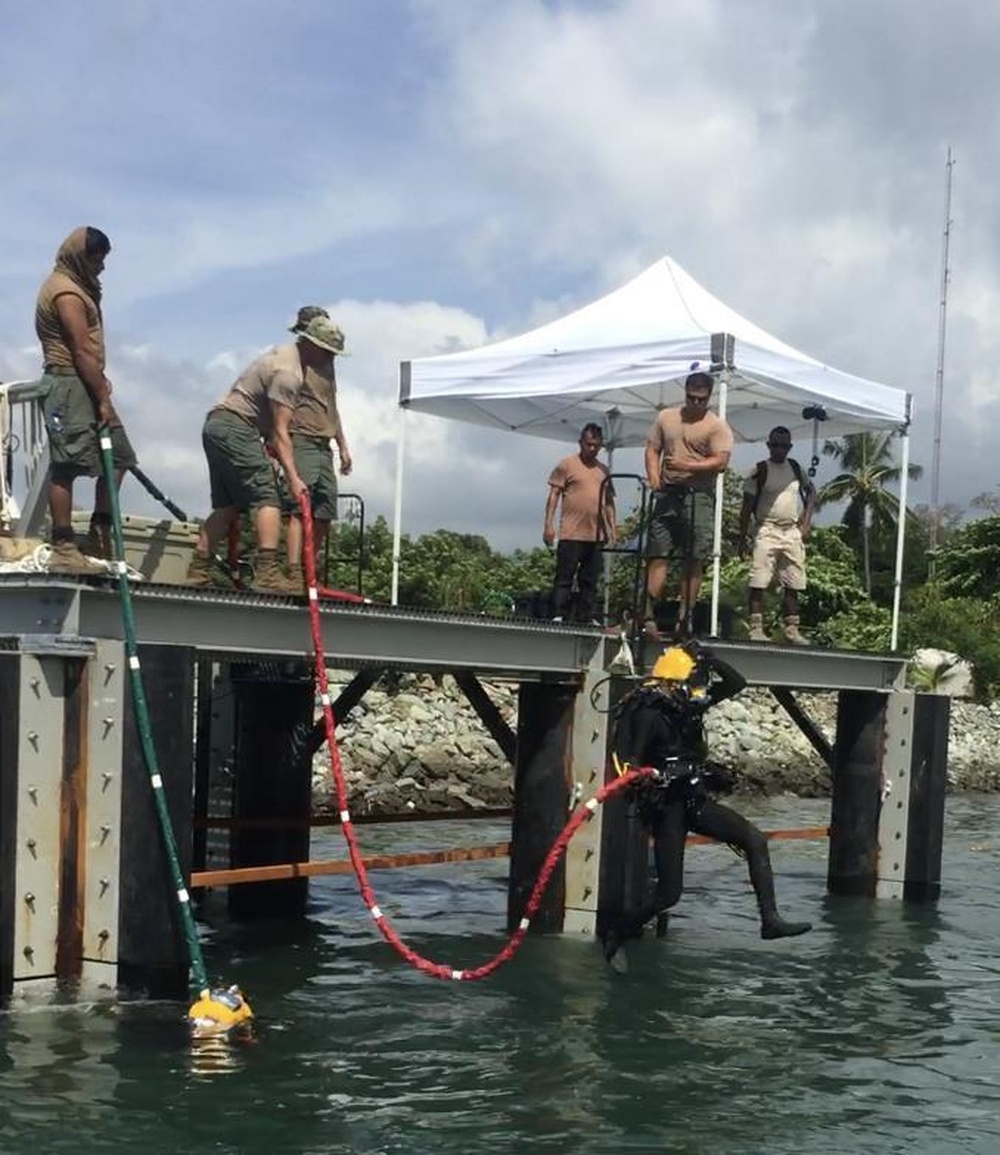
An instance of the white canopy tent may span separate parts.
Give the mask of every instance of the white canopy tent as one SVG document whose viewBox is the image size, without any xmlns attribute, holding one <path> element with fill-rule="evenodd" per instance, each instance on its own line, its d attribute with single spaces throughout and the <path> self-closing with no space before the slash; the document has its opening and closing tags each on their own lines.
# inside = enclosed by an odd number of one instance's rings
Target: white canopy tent
<svg viewBox="0 0 1000 1155">
<path fill-rule="evenodd" d="M 519 336 L 472 350 L 401 362 L 399 393 L 401 415 L 408 409 L 518 433 L 575 442 L 583 425 L 594 420 L 604 426 L 607 448 L 642 445 L 657 410 L 681 402 L 684 379 L 696 366 L 717 376 L 719 409 L 740 441 L 762 440 L 775 424 L 787 425 L 794 434 L 812 430 L 812 418 L 802 412 L 819 406 L 824 413 L 823 434 L 830 437 L 871 429 L 896 429 L 902 434 L 901 504 L 905 509 L 911 398 L 908 393 L 831 368 L 772 336 L 713 296 L 670 258 L 663 258 L 621 288 L 564 317 Z M 392 602 L 397 600 L 405 420 L 401 417 L 397 456 Z M 892 644 L 896 644 L 905 518 L 900 520 L 897 548 Z M 716 626 L 721 534 L 721 503 L 717 502 L 712 629 Z"/>
</svg>

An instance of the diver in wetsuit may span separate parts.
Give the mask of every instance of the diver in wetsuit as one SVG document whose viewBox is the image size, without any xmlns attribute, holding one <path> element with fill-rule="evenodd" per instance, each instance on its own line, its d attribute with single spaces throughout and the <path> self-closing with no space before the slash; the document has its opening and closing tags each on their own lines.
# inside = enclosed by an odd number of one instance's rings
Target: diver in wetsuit
<svg viewBox="0 0 1000 1155">
<path fill-rule="evenodd" d="M 639 937 L 646 922 L 676 904 L 682 893 L 685 838 L 688 831 L 710 836 L 745 856 L 760 912 L 761 938 L 772 939 L 800 935 L 812 929 L 809 922 L 787 922 L 778 915 L 767 841 L 760 829 L 729 807 L 714 800 L 711 793 L 732 789 L 729 771 L 708 759 L 703 719 L 707 709 L 740 692 L 747 683 L 739 672 L 709 651 L 692 642 L 666 649 L 654 666 L 650 677 L 624 698 L 617 708 L 613 744 L 615 758 L 620 766 L 655 767 L 659 777 L 642 781 L 636 788 L 639 817 L 652 836 L 657 880 L 656 889 L 642 907 L 611 922 L 602 935 L 606 957 L 610 960 L 624 940 Z"/>
</svg>

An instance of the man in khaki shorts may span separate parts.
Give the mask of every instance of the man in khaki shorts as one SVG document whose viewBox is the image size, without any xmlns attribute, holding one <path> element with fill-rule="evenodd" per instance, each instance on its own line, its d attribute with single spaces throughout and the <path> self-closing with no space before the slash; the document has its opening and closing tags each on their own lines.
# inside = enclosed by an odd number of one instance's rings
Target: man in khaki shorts
<svg viewBox="0 0 1000 1155">
<path fill-rule="evenodd" d="M 337 388 L 333 357 L 324 372 L 307 367 L 290 426 L 294 458 L 298 474 L 308 488 L 314 529 L 314 545 L 317 567 L 333 520 L 337 517 L 337 480 L 330 442 L 336 443 L 341 475 L 350 475 L 353 464 L 337 405 Z M 288 518 L 286 545 L 289 581 L 304 591 L 303 531 L 299 505 L 283 483 L 282 488 L 283 512 Z M 329 318 L 328 312 L 320 306 L 311 305 L 300 307 L 296 321 L 289 331 L 297 336 L 317 317 Z M 345 355 L 343 333 L 333 325 L 336 335 L 331 343 L 340 345 L 335 355 Z"/>
<path fill-rule="evenodd" d="M 739 531 L 739 557 L 746 557 L 749 523 L 752 516 L 756 525 L 749 581 L 750 641 L 770 641 L 763 625 L 763 594 L 776 578 L 783 591 L 782 606 L 784 639 L 796 645 L 809 644 L 800 631 L 798 593 L 806 588 L 805 553 L 804 542 L 808 535 L 815 501 L 815 489 L 796 461 L 788 456 L 792 443 L 789 429 L 778 425 L 768 435 L 769 458 L 759 463 L 745 480 Z"/>
<path fill-rule="evenodd" d="M 653 496 L 648 527 L 645 634 L 655 638 L 659 637 L 655 619 L 655 603 L 663 591 L 670 561 L 680 567 L 680 598 L 675 633 L 682 635 L 690 629 L 690 619 L 701 585 L 705 559 L 711 556 L 713 546 L 716 477 L 728 467 L 734 437 L 728 424 L 709 409 L 714 383 L 709 372 L 693 372 L 686 378 L 684 406 L 661 409 L 650 430 L 644 451 L 647 482 Z"/>
</svg>

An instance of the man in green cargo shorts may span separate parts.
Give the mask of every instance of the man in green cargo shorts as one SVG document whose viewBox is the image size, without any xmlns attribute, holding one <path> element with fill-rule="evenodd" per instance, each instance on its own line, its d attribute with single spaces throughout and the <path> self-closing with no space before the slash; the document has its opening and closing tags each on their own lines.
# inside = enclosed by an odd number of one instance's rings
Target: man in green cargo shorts
<svg viewBox="0 0 1000 1155">
<path fill-rule="evenodd" d="M 693 371 L 686 379 L 684 406 L 661 409 L 651 427 L 645 449 L 646 480 L 653 495 L 647 538 L 646 615 L 644 630 L 649 637 L 660 637 L 655 620 L 655 603 L 663 591 L 670 561 L 680 567 L 680 595 L 675 633 L 686 633 L 702 580 L 704 561 L 713 551 L 716 476 L 728 467 L 734 437 L 727 423 L 708 409 L 714 384 L 710 373 Z"/>
<path fill-rule="evenodd" d="M 251 511 L 257 545 L 254 591 L 287 595 L 298 591 L 281 572 L 276 558 L 281 529 L 280 500 L 274 470 L 264 448 L 270 446 L 283 470 L 291 497 L 296 500 L 306 487 L 296 468 L 289 428 L 307 369 L 326 371 L 343 336 L 326 318 L 316 317 L 299 333 L 296 343 L 271 349 L 251 363 L 206 418 L 201 436 L 209 468 L 212 510 L 202 526 L 187 577 L 188 585 L 205 586 L 212 584 L 214 550 L 243 511 Z"/>
<path fill-rule="evenodd" d="M 352 462 L 337 405 L 337 386 L 333 358 L 325 371 L 307 369 L 290 425 L 295 463 L 300 477 L 309 490 L 314 529 L 314 543 L 317 565 L 322 554 L 332 521 L 337 517 L 337 482 L 330 442 L 336 443 L 340 464 L 340 472 L 345 476 L 351 473 Z M 298 502 L 292 499 L 286 484 L 283 488 L 283 512 L 289 517 L 286 544 L 289 581 L 304 591 L 303 530 Z M 300 307 L 296 321 L 289 331 L 298 335 L 317 317 L 329 318 L 329 313 L 318 305 Z M 339 345 L 335 355 L 345 355 L 343 333 L 333 326 L 339 336 L 331 343 Z"/>
<path fill-rule="evenodd" d="M 100 229 L 86 226 L 75 229 L 60 245 L 52 271 L 41 286 L 36 303 L 35 328 L 43 350 L 44 374 L 40 382 L 41 404 L 50 450 L 49 510 L 52 524 L 50 572 L 77 575 L 106 574 L 106 568 L 87 559 L 76 544 L 72 524 L 73 484 L 78 476 L 96 477 L 95 499 L 86 548 L 89 555 L 109 560 L 112 555 L 110 497 L 103 472 L 97 432 L 101 424 L 109 427 L 116 485 L 120 486 L 125 472 L 136 463 L 135 454 L 111 400 L 111 383 L 105 375 L 105 355 L 100 276 L 112 245 Z"/>
</svg>

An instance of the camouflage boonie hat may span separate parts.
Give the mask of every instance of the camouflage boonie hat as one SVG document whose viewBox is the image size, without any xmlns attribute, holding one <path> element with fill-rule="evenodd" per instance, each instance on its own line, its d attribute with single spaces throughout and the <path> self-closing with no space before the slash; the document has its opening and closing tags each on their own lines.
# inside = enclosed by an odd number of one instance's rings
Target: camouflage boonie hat
<svg viewBox="0 0 1000 1155">
<path fill-rule="evenodd" d="M 310 321 L 317 317 L 323 317 L 329 319 L 329 313 L 324 308 L 314 305 L 307 305 L 299 309 L 295 323 L 289 328 L 289 332 L 296 333 L 301 333 L 307 326 Z"/>
<path fill-rule="evenodd" d="M 297 335 L 299 340 L 306 340 L 320 348 L 337 355 L 345 355 L 344 344 L 344 335 L 340 328 L 331 321 L 327 315 L 315 316 Z"/>
</svg>

